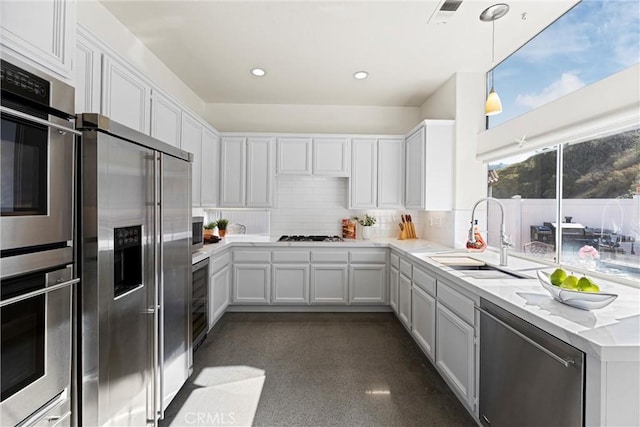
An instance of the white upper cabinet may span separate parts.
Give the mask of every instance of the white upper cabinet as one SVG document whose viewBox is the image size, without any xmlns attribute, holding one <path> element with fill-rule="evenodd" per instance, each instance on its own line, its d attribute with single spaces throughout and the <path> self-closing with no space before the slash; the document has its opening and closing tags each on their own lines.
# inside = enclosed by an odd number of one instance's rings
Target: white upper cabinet
<svg viewBox="0 0 640 427">
<path fill-rule="evenodd" d="M 350 195 L 350 208 L 357 209 L 377 208 L 386 209 L 403 209 L 404 177 L 404 141 L 400 138 L 387 138 L 383 139 L 365 138 L 355 138 L 351 141 L 352 149 L 352 159 Z"/>
<path fill-rule="evenodd" d="M 221 140 L 220 155 L 220 207 L 271 207 L 273 197 L 273 158 L 272 154 L 273 148 L 272 137 L 257 137 L 223 136 Z"/>
<path fill-rule="evenodd" d="M 404 193 L 404 140 L 400 138 L 378 139 L 378 153 L 377 157 L 378 161 L 377 178 L 378 187 L 377 198 L 377 207 L 383 209 L 404 209 L 403 199 Z"/>
<path fill-rule="evenodd" d="M 453 206 L 453 176 L 454 121 L 450 120 L 426 120 L 415 129 L 406 137 L 405 200 L 405 209 L 418 209 L 440 211 L 451 210 Z"/>
<path fill-rule="evenodd" d="M 311 175 L 312 171 L 312 149 L 311 138 L 299 137 L 278 137 L 276 141 L 276 173 L 279 175 Z"/>
<path fill-rule="evenodd" d="M 150 134 L 151 86 L 144 81 L 140 75 L 131 70 L 125 65 L 114 59 L 105 55 L 103 59 L 102 86 L 102 114 L 119 123 L 145 134 Z"/>
<path fill-rule="evenodd" d="M 192 165 L 192 206 L 200 206 L 201 202 L 200 194 L 201 190 L 202 140 L 202 124 L 196 118 L 185 112 L 182 112 L 182 119 L 181 146 L 182 150 L 193 153 L 194 157 Z"/>
<path fill-rule="evenodd" d="M 100 113 L 101 104 L 100 100 L 101 80 L 101 67 L 102 53 L 98 47 L 94 43 L 78 34 L 76 41 L 76 46 L 74 68 L 75 94 L 75 113 Z"/>
<path fill-rule="evenodd" d="M 378 143 L 376 139 L 359 139 L 354 138 L 352 141 L 352 170 L 350 182 L 351 186 L 350 199 L 350 207 L 362 209 L 377 207 L 378 167 Z"/>
<path fill-rule="evenodd" d="M 54 0 L 37 2 L 27 1 L 0 1 L 0 36 L 3 46 L 10 49 L 32 65 L 45 71 L 53 72 L 69 81 L 73 81 L 72 64 L 72 59 L 74 55 L 76 23 L 75 10 L 75 1 Z"/>
<path fill-rule="evenodd" d="M 220 149 L 220 169 L 221 173 L 220 177 L 221 181 L 220 186 L 220 206 L 227 207 L 245 207 L 245 197 L 246 157 L 245 153 L 246 145 L 246 138 L 242 137 L 222 137 Z"/>
<path fill-rule="evenodd" d="M 271 138 L 265 137 L 249 137 L 246 142 L 247 146 L 246 150 L 247 162 L 246 195 L 246 207 L 271 207 L 272 203 L 272 190 L 273 186 L 272 169 L 272 142 Z"/>
<path fill-rule="evenodd" d="M 349 177 L 349 165 L 350 161 L 349 154 L 349 139 L 341 137 L 327 137 L 325 138 L 313 138 L 313 174 L 322 176 L 345 177 Z"/>
<path fill-rule="evenodd" d="M 158 91 L 153 89 L 152 94 L 151 129 L 151 136 L 176 147 L 180 148 L 181 144 L 181 138 L 182 110 L 180 106 Z"/>
<path fill-rule="evenodd" d="M 217 206 L 218 200 L 220 152 L 220 145 L 219 136 L 207 127 L 203 127 L 202 141 L 201 188 L 201 206 L 212 207 Z"/>
</svg>

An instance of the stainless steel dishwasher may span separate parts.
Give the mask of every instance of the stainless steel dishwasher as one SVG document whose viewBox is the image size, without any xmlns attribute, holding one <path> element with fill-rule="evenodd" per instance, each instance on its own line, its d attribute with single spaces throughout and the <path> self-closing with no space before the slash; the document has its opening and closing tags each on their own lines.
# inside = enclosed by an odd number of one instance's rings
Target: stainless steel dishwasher
<svg viewBox="0 0 640 427">
<path fill-rule="evenodd" d="M 584 426 L 584 353 L 568 344 L 499 307 L 483 299 L 478 310 L 480 314 L 480 391 L 479 398 L 480 422 L 485 426 Z"/>
</svg>

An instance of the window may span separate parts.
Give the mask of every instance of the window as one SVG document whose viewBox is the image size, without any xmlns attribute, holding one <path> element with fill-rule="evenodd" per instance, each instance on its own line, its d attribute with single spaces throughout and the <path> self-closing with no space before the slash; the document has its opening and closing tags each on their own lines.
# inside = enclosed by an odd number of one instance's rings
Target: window
<svg viewBox="0 0 640 427">
<path fill-rule="evenodd" d="M 640 4 L 637 0 L 593 1 L 583 0 L 526 44 L 494 68 L 495 86 L 503 105 L 503 114 L 488 117 L 488 128 L 494 127 L 520 115 L 618 72 L 640 61 Z"/>
<path fill-rule="evenodd" d="M 640 130 L 636 129 L 578 143 L 559 145 L 555 147 L 497 161 L 490 164 L 488 194 L 500 200 L 505 205 L 507 234 L 511 235 L 514 251 L 575 267 L 582 270 L 589 270 L 629 278 L 640 279 Z M 489 246 L 498 246 L 499 215 L 495 206 L 489 206 L 488 241 Z M 562 175 L 560 197 L 556 194 L 558 186 L 557 171 Z M 561 242 L 556 242 L 557 227 Z"/>
</svg>

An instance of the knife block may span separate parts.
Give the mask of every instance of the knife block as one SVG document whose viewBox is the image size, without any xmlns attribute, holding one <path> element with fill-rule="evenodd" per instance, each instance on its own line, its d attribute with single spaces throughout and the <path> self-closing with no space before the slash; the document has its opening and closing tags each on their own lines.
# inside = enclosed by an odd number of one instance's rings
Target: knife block
<svg viewBox="0 0 640 427">
<path fill-rule="evenodd" d="M 406 222 L 408 223 L 401 224 L 401 230 L 399 235 L 398 240 L 415 239 L 417 239 L 415 228 L 413 223 L 410 223 Z"/>
</svg>

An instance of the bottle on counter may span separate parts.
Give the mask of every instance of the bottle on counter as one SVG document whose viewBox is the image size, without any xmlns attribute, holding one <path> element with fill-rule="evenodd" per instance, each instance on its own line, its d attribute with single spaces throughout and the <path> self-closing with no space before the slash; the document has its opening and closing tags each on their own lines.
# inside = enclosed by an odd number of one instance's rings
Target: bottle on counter
<svg viewBox="0 0 640 427">
<path fill-rule="evenodd" d="M 473 232 L 474 240 L 473 242 L 469 240 L 466 245 L 467 249 L 478 251 L 483 251 L 486 249 L 487 245 L 479 230 L 477 225 L 478 221 L 475 220 L 473 228 Z"/>
</svg>

